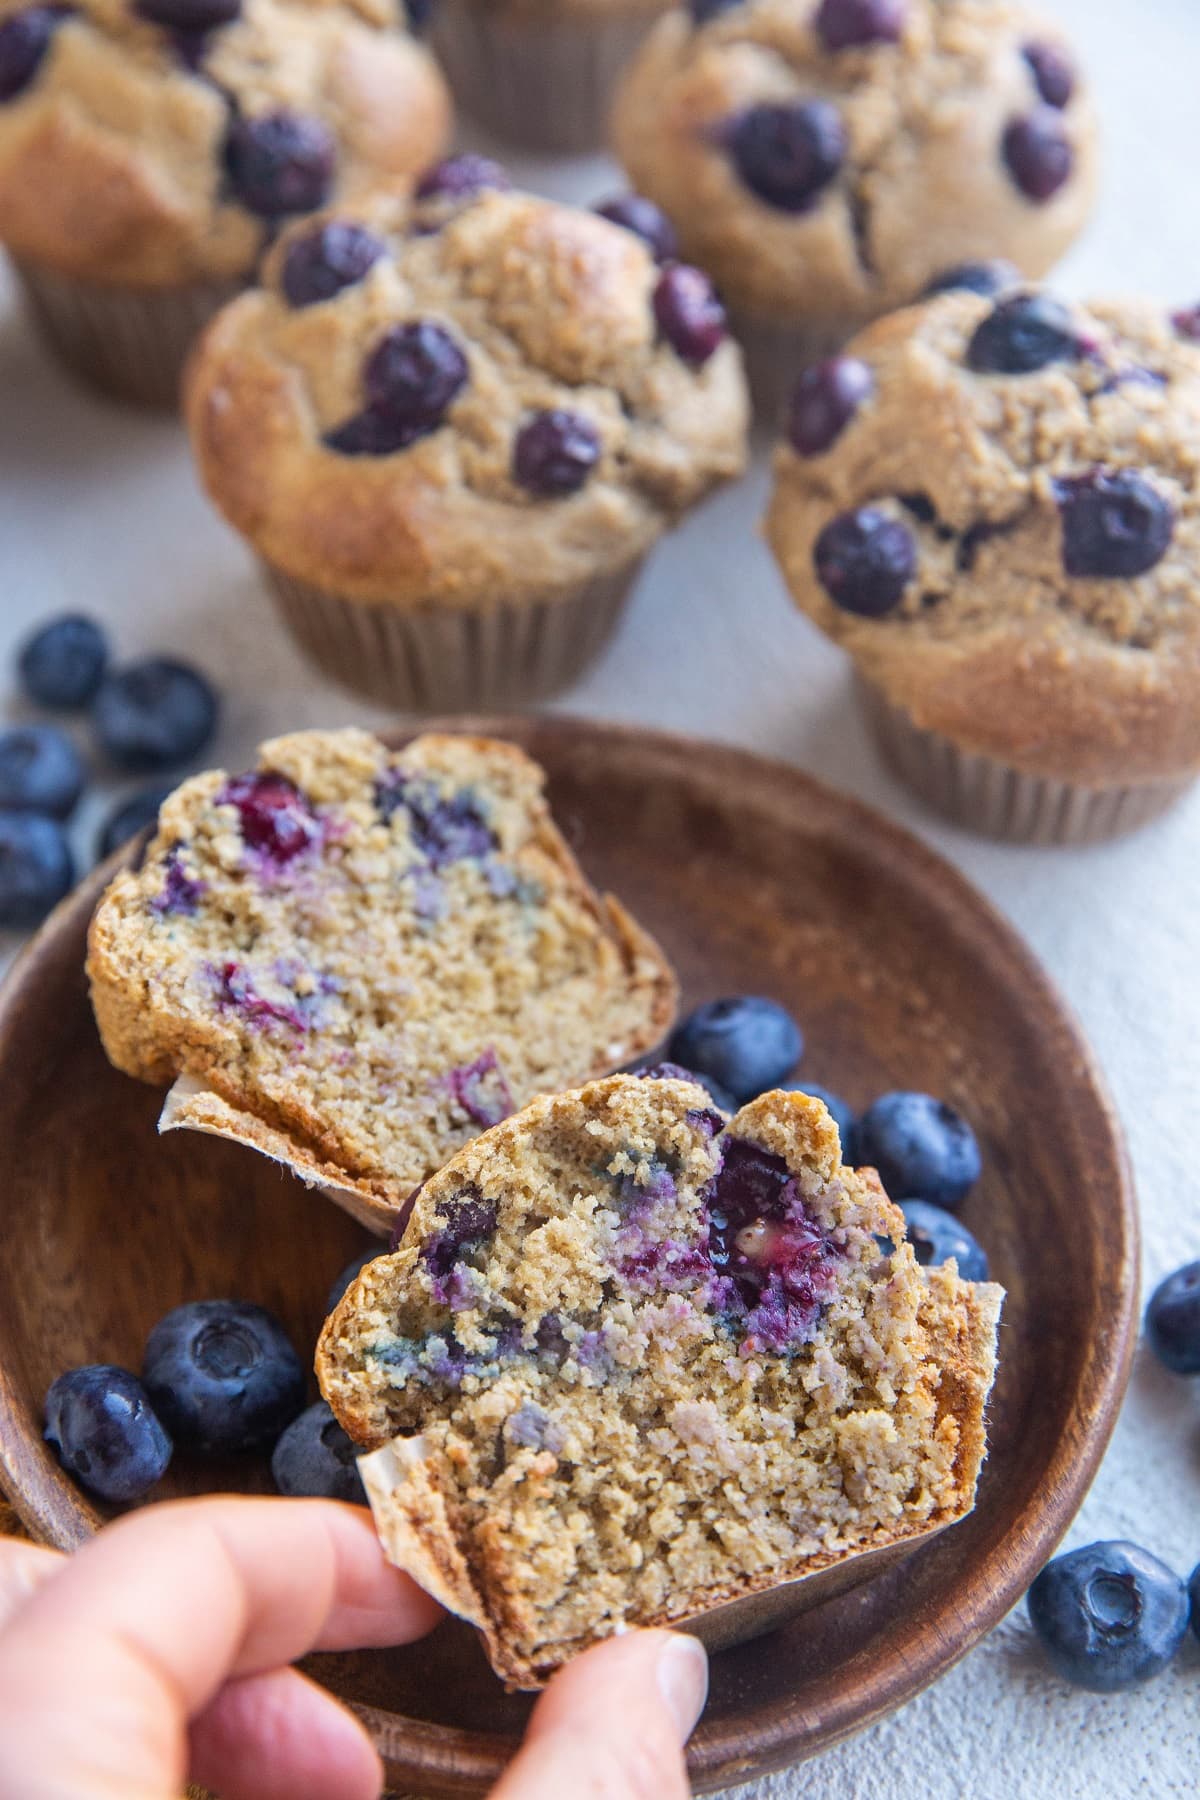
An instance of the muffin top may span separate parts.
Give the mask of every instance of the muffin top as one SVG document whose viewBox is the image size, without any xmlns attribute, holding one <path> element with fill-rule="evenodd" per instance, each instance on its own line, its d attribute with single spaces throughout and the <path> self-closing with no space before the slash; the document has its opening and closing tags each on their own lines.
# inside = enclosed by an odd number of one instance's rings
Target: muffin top
<svg viewBox="0 0 1200 1800">
<path fill-rule="evenodd" d="M 263 285 L 226 307 L 200 343 L 187 381 L 186 409 L 201 474 L 216 504 L 266 559 L 294 577 L 366 602 L 474 607 L 498 600 L 549 598 L 634 561 L 680 512 L 744 463 L 747 405 L 739 355 L 706 277 L 682 264 L 658 265 L 644 237 L 605 218 L 506 189 L 502 170 L 465 156 L 434 168 L 408 193 L 384 193 L 287 232 L 264 263 Z"/>
<path fill-rule="evenodd" d="M 281 222 L 425 165 L 449 135 L 450 113 L 445 87 L 430 57 L 405 29 L 402 0 L 77 0 L 71 6 L 0 0 L 0 240 L 15 254 L 76 279 L 147 288 L 248 275 Z"/>
<path fill-rule="evenodd" d="M 1072 56 L 1056 30 L 1004 0 L 693 0 L 658 23 L 625 79 L 615 114 L 615 145 L 637 188 L 660 203 L 678 227 L 684 253 L 706 267 L 736 309 L 770 321 L 803 323 L 825 335 L 912 300 L 944 269 L 969 258 L 1008 256 L 1029 276 L 1044 273 L 1079 229 L 1091 200 L 1094 154 L 1092 119 Z"/>
<path fill-rule="evenodd" d="M 766 532 L 798 605 L 851 654 L 862 673 L 922 726 L 1032 774 L 1097 785 L 1180 775 L 1200 762 L 1200 309 L 1173 317 L 1139 300 L 1067 306 L 1044 292 L 1016 288 L 995 299 L 954 291 L 880 321 L 851 342 L 845 354 L 806 370 L 792 402 L 788 440 L 778 451 Z"/>
</svg>

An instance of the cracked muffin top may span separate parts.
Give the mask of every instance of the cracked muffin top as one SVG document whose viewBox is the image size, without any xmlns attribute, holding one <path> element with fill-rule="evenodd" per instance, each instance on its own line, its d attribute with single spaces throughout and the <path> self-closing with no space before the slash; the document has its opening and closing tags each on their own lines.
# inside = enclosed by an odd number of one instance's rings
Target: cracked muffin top
<svg viewBox="0 0 1200 1800">
<path fill-rule="evenodd" d="M 882 320 L 802 377 L 792 401 L 787 440 L 778 450 L 766 531 L 797 604 L 852 655 L 859 670 L 919 725 L 1030 773 L 1101 785 L 1115 776 L 1133 782 L 1183 774 L 1200 763 L 1200 313 L 1174 315 L 1140 300 L 1067 306 L 1041 291 L 1015 289 L 996 300 L 955 292 Z"/>
<path fill-rule="evenodd" d="M 267 559 L 291 575 L 365 602 L 472 607 L 498 599 L 548 598 L 634 561 L 678 515 L 744 464 L 747 406 L 738 348 L 724 334 L 723 315 L 706 277 L 681 263 L 660 267 L 642 236 L 604 218 L 503 188 L 496 166 L 464 156 L 428 172 L 414 194 L 385 193 L 287 233 L 264 264 L 264 285 L 233 302 L 214 322 L 195 354 L 185 404 L 201 474 L 215 503 Z"/>
<path fill-rule="evenodd" d="M 444 144 L 452 121 L 445 86 L 429 55 L 407 32 L 402 0 L 91 0 L 32 6 L 0 0 L 0 239 L 12 253 L 77 279 L 148 288 L 248 276 L 280 222 L 425 166 Z"/>
<path fill-rule="evenodd" d="M 625 80 L 615 114 L 615 146 L 636 187 L 663 206 L 679 232 L 684 253 L 710 271 L 731 306 L 754 318 L 807 325 L 827 337 L 913 299 L 945 269 L 970 258 L 1008 257 L 1028 276 L 1043 275 L 1077 233 L 1089 208 L 1095 150 L 1091 114 L 1074 61 L 1057 31 L 1004 0 L 691 0 L 657 25 Z"/>
</svg>

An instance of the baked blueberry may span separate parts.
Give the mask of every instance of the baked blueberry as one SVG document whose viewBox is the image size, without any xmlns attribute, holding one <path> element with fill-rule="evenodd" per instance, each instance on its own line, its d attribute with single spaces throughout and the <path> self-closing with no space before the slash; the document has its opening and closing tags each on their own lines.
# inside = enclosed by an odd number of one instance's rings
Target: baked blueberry
<svg viewBox="0 0 1200 1800">
<path fill-rule="evenodd" d="M 330 220 L 293 239 L 284 259 L 281 282 L 285 297 L 293 308 L 301 308 L 327 301 L 348 287 L 357 284 L 386 252 L 386 245 L 366 228 L 351 221 Z"/>
<path fill-rule="evenodd" d="M 86 777 L 83 761 L 71 738 L 53 725 L 27 725 L 0 731 L 0 810 L 37 812 L 65 820 L 73 811 L 82 793 Z"/>
<path fill-rule="evenodd" d="M 30 6 L 0 21 L 0 103 L 14 99 L 28 87 L 36 75 L 58 27 L 70 14 L 71 9 L 64 5 Z"/>
<path fill-rule="evenodd" d="M 256 1448 L 272 1442 L 303 1406 L 305 1386 L 304 1368 L 278 1319 L 259 1305 L 231 1300 L 210 1300 L 183 1304 L 171 1310 L 152 1329 L 146 1347 L 142 1379 L 156 1409 L 178 1446 L 210 1453 L 228 1453 Z"/>
<path fill-rule="evenodd" d="M 798 1063 L 803 1051 L 803 1036 L 791 1015 L 777 1002 L 760 996 L 737 996 L 706 1002 L 687 1016 L 670 1036 L 668 1051 L 671 1061 L 716 1080 L 739 1105 L 782 1083 Z"/>
<path fill-rule="evenodd" d="M 923 291 L 922 298 L 930 298 L 941 293 L 953 291 L 969 291 L 984 297 L 992 297 L 1017 284 L 1021 278 L 1015 266 L 1003 258 L 962 263 L 945 270 L 931 280 Z"/>
<path fill-rule="evenodd" d="M 575 493 L 584 485 L 600 457 L 601 445 L 597 430 L 582 414 L 565 409 L 550 409 L 535 414 L 523 424 L 514 443 L 512 469 L 515 481 L 532 494 L 545 498 L 560 498 Z"/>
<path fill-rule="evenodd" d="M 423 173 L 414 190 L 416 199 L 441 198 L 467 198 L 486 190 L 507 191 L 511 186 L 511 178 L 503 165 L 491 158 L 477 153 L 462 153 L 443 159 Z"/>
<path fill-rule="evenodd" d="M 902 34 L 908 11 L 907 0 L 822 0 L 813 23 L 825 49 L 835 52 L 846 48 L 898 41 Z"/>
<path fill-rule="evenodd" d="M 111 1502 L 128 1502 L 142 1497 L 159 1481 L 171 1459 L 172 1445 L 142 1383 L 130 1371 L 113 1365 L 93 1364 L 70 1370 L 53 1381 L 45 1400 L 45 1436 L 66 1469 L 93 1494 Z"/>
<path fill-rule="evenodd" d="M 660 208 L 652 201 L 636 193 L 629 193 L 615 197 L 596 206 L 595 210 L 598 215 L 630 231 L 643 240 L 657 261 L 665 263 L 678 257 L 678 240 L 674 227 Z"/>
<path fill-rule="evenodd" d="M 216 803 L 234 807 L 238 813 L 241 836 L 248 847 L 260 853 L 277 866 L 286 865 L 321 838 L 321 826 L 306 796 L 285 776 L 272 772 L 253 771 L 230 779 L 216 796 Z"/>
<path fill-rule="evenodd" d="M 1200 1260 L 1181 1267 L 1165 1278 L 1155 1289 L 1146 1308 L 1145 1325 L 1147 1341 L 1157 1357 L 1171 1370 L 1186 1375 L 1200 1374 Z"/>
<path fill-rule="evenodd" d="M 846 132 L 837 106 L 819 98 L 802 101 L 756 105 L 738 115 L 728 132 L 728 148 L 743 183 L 763 202 L 780 210 L 797 213 L 809 210 L 840 171 L 846 152 Z"/>
<path fill-rule="evenodd" d="M 391 449 L 405 447 L 439 426 L 456 396 L 467 382 L 469 371 L 467 360 L 456 340 L 444 328 L 426 321 L 417 321 L 391 328 L 372 350 L 363 372 L 367 404 L 364 416 L 380 422 Z"/>
<path fill-rule="evenodd" d="M 385 1252 L 377 1242 L 363 1252 L 344 1267 L 331 1286 L 327 1297 L 326 1308 L 327 1315 L 332 1313 L 351 1284 L 371 1261 Z"/>
<path fill-rule="evenodd" d="M 224 147 L 225 168 L 234 198 L 249 211 L 268 220 L 315 210 L 327 201 L 332 187 L 336 155 L 333 135 L 320 120 L 283 111 L 252 117 L 235 117 L 230 124 Z"/>
<path fill-rule="evenodd" d="M 1171 317 L 1171 322 L 1176 332 L 1182 337 L 1191 342 L 1200 342 L 1200 304 L 1174 311 Z"/>
<path fill-rule="evenodd" d="M 975 329 L 966 350 L 966 365 L 976 373 L 1015 375 L 1034 373 L 1056 362 L 1079 360 L 1083 350 L 1071 312 L 1060 301 L 1043 292 L 1022 292 L 1000 299 Z"/>
<path fill-rule="evenodd" d="M 874 392 L 874 376 L 868 364 L 853 356 L 841 355 L 828 358 L 804 370 L 797 382 L 790 403 L 788 418 L 788 436 L 793 448 L 802 456 L 813 456 L 828 450 L 860 407 Z"/>
<path fill-rule="evenodd" d="M 27 639 L 18 654 L 17 667 L 22 688 L 31 700 L 48 708 L 70 710 L 84 706 L 91 700 L 104 674 L 110 654 L 106 634 L 95 621 L 83 615 L 69 614 L 49 620 Z"/>
<path fill-rule="evenodd" d="M 0 926 L 21 929 L 37 926 L 74 885 L 74 863 L 61 823 L 44 815 L 24 812 L 0 811 Z"/>
<path fill-rule="evenodd" d="M 407 449 L 420 433 L 414 434 L 411 429 L 378 408 L 367 407 L 326 434 L 323 441 L 328 448 L 342 455 L 353 456 L 385 456 Z"/>
<path fill-rule="evenodd" d="M 1096 1692 L 1114 1692 L 1158 1675 L 1174 1657 L 1188 1625 L 1189 1599 L 1183 1583 L 1165 1563 L 1133 1543 L 1117 1541 L 1096 1543 L 1053 1559 L 1040 1573 L 1028 1591 L 1029 1617 L 1057 1672 L 1068 1681 Z"/>
<path fill-rule="evenodd" d="M 1076 79 L 1073 63 L 1062 48 L 1045 42 L 1030 42 L 1023 47 L 1023 54 L 1032 73 L 1039 96 L 1047 105 L 1060 110 L 1068 105 L 1074 92 Z"/>
<path fill-rule="evenodd" d="M 820 532 L 814 547 L 814 564 L 817 576 L 833 603 L 843 610 L 864 617 L 881 617 L 898 607 L 917 568 L 916 544 L 907 526 L 877 508 L 868 506 L 838 515 Z"/>
<path fill-rule="evenodd" d="M 1073 170 L 1074 154 L 1070 140 L 1056 110 L 1045 107 L 1029 115 L 1013 120 L 1005 130 L 1002 140 L 1003 159 L 1016 186 L 1025 196 L 1036 203 L 1045 203 L 1064 185 Z"/>
<path fill-rule="evenodd" d="M 338 1423 L 326 1402 L 320 1401 L 303 1410 L 280 1435 L 271 1457 L 271 1473 L 279 1493 L 296 1497 L 320 1497 L 366 1505 L 366 1496 L 355 1461 L 361 1450 Z"/>
<path fill-rule="evenodd" d="M 168 785 L 155 785 L 141 790 L 118 804 L 106 817 L 97 839 L 97 860 L 103 860 L 146 828 L 155 824 L 162 804 L 172 790 Z"/>
<path fill-rule="evenodd" d="M 881 1095 L 857 1122 L 856 1151 L 860 1164 L 876 1168 L 888 1195 L 898 1201 L 918 1197 L 942 1208 L 953 1208 L 962 1200 L 981 1173 L 981 1156 L 974 1132 L 963 1116 L 948 1104 L 924 1092 L 898 1091 Z"/>
<path fill-rule="evenodd" d="M 1074 577 L 1132 578 L 1147 572 L 1159 562 L 1172 541 L 1175 514 L 1169 500 L 1139 471 L 1126 468 L 1108 469 L 1096 468 L 1080 476 L 1055 479 L 1053 486 L 1062 524 L 1062 553 L 1065 572 Z"/>
<path fill-rule="evenodd" d="M 93 701 L 92 717 L 100 743 L 115 764 L 132 771 L 150 773 L 177 767 L 199 753 L 210 742 L 217 724 L 218 704 L 214 689 L 201 673 L 189 665 L 166 658 L 146 658 L 107 673 Z"/>
<path fill-rule="evenodd" d="M 655 287 L 652 304 L 657 325 L 663 336 L 683 361 L 695 367 L 702 366 L 718 349 L 726 334 L 726 312 L 711 281 L 702 271 L 689 265 L 676 263 L 664 270 Z"/>
<path fill-rule="evenodd" d="M 901 1209 L 906 1221 L 908 1239 L 918 1263 L 924 1266 L 940 1266 L 952 1258 L 956 1261 L 960 1278 L 970 1281 L 985 1281 L 988 1277 L 988 1258 L 982 1247 L 962 1223 L 944 1209 L 923 1200 L 915 1199 L 902 1202 Z"/>
<path fill-rule="evenodd" d="M 790 1089 L 804 1093 L 821 1101 L 835 1122 L 841 1143 L 843 1162 L 852 1163 L 854 1150 L 855 1116 L 853 1108 L 840 1096 L 819 1084 L 803 1081 L 784 1084 Z"/>
<path fill-rule="evenodd" d="M 142 17 L 167 29 L 189 33 L 207 33 L 236 19 L 241 14 L 241 0 L 135 0 L 134 10 Z"/>
</svg>

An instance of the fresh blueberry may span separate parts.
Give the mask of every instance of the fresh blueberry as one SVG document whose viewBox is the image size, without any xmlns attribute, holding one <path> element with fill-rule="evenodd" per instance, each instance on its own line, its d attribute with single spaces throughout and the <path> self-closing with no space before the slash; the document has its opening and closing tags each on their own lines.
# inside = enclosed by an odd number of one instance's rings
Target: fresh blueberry
<svg viewBox="0 0 1200 1800">
<path fill-rule="evenodd" d="M 27 88 L 35 77 L 58 27 L 70 14 L 71 9 L 64 5 L 36 5 L 12 14 L 0 22 L 0 103 L 13 100 Z"/>
<path fill-rule="evenodd" d="M 902 34 L 907 15 L 907 0 L 821 0 L 815 19 L 815 28 L 824 47 L 833 53 L 851 47 L 898 41 Z"/>
<path fill-rule="evenodd" d="M 386 245 L 365 227 L 350 221 L 330 220 L 305 232 L 290 243 L 283 265 L 281 284 L 288 303 L 297 309 L 328 301 L 346 288 L 358 284 L 386 252 Z"/>
<path fill-rule="evenodd" d="M 241 14 L 241 0 L 135 0 L 134 10 L 143 18 L 173 31 L 182 31 L 186 33 L 206 33 L 232 22 Z"/>
<path fill-rule="evenodd" d="M 74 863 L 63 828 L 57 821 L 39 814 L 0 811 L 0 926 L 21 929 L 35 927 L 70 890 L 74 883 Z"/>
<path fill-rule="evenodd" d="M 415 190 L 415 198 L 419 200 L 433 198 L 468 198 L 487 190 L 506 191 L 511 188 L 511 178 L 503 165 L 491 158 L 477 153 L 461 153 L 443 159 L 425 171 L 418 181 Z"/>
<path fill-rule="evenodd" d="M 801 1092 L 822 1102 L 833 1119 L 838 1131 L 842 1149 L 843 1162 L 849 1163 L 853 1156 L 855 1128 L 855 1114 L 853 1108 L 840 1096 L 820 1084 L 804 1081 L 785 1084 L 790 1090 Z"/>
<path fill-rule="evenodd" d="M 257 1448 L 273 1441 L 304 1405 L 305 1369 L 278 1320 L 261 1306 L 238 1301 L 212 1300 L 183 1304 L 171 1310 L 152 1328 L 146 1348 L 142 1380 L 155 1406 L 179 1446 L 211 1453 L 225 1453 Z"/>
<path fill-rule="evenodd" d="M 107 673 L 93 702 L 92 717 L 101 745 L 113 762 L 131 771 L 151 773 L 176 767 L 199 753 L 211 740 L 217 724 L 218 704 L 214 690 L 206 678 L 191 666 L 166 658 L 148 658 Z"/>
<path fill-rule="evenodd" d="M 900 1204 L 906 1222 L 908 1239 L 918 1263 L 923 1266 L 940 1266 L 952 1258 L 956 1260 L 960 1277 L 968 1281 L 985 1281 L 988 1277 L 988 1261 L 986 1253 L 970 1232 L 952 1215 L 940 1207 L 921 1200 L 908 1200 Z"/>
<path fill-rule="evenodd" d="M 172 790 L 169 786 L 157 785 L 142 790 L 118 804 L 108 815 L 103 824 L 97 840 L 97 859 L 102 861 L 145 829 L 155 824 L 162 804 Z"/>
<path fill-rule="evenodd" d="M 634 192 L 612 198 L 596 206 L 595 210 L 598 215 L 636 235 L 647 245 L 656 261 L 663 263 L 677 259 L 679 247 L 675 229 L 663 211 L 652 201 Z"/>
<path fill-rule="evenodd" d="M 676 1063 L 648 1056 L 641 1059 L 630 1067 L 629 1072 L 648 1079 L 678 1079 L 692 1082 L 703 1087 L 721 1110 L 731 1113 L 737 1110 L 738 1104 L 728 1089 L 712 1076 Z"/>
<path fill-rule="evenodd" d="M 1074 93 L 1076 77 L 1074 67 L 1066 52 L 1061 47 L 1045 42 L 1029 42 L 1023 48 L 1023 55 L 1033 75 L 1039 96 L 1047 105 L 1060 110 L 1068 105 Z"/>
<path fill-rule="evenodd" d="M 273 771 L 256 771 L 230 778 L 214 797 L 216 804 L 232 806 L 237 810 L 241 835 L 245 844 L 279 866 L 286 865 L 320 839 L 321 827 L 308 799 L 287 777 Z"/>
<path fill-rule="evenodd" d="M 1190 1605 L 1190 1618 L 1193 1635 L 1200 1641 L 1200 1565 L 1197 1565 L 1190 1576 L 1188 1586 L 1188 1593 Z"/>
<path fill-rule="evenodd" d="M 999 300 L 976 328 L 967 346 L 966 365 L 977 374 L 1020 375 L 1036 372 L 1056 362 L 1077 361 L 1084 351 L 1072 315 L 1066 306 L 1048 294 L 1020 292 Z"/>
<path fill-rule="evenodd" d="M 327 1298 L 326 1311 L 328 1315 L 332 1313 L 349 1287 L 368 1264 L 385 1252 L 379 1244 L 374 1244 L 345 1266 L 332 1284 Z"/>
<path fill-rule="evenodd" d="M 55 726 L 31 724 L 0 731 L 0 810 L 39 812 L 58 819 L 66 819 L 74 809 L 84 788 L 86 774 L 82 760 L 72 740 Z"/>
<path fill-rule="evenodd" d="M 728 148 L 742 181 L 761 201 L 782 211 L 797 213 L 809 210 L 841 169 L 846 150 L 846 131 L 837 107 L 825 100 L 815 99 L 794 102 L 756 105 L 739 114 L 728 133 Z"/>
<path fill-rule="evenodd" d="M 902 1091 L 883 1094 L 859 1119 L 856 1131 L 856 1152 L 861 1165 L 875 1167 L 888 1194 L 898 1201 L 918 1197 L 949 1209 L 960 1203 L 981 1173 L 981 1158 L 977 1140 L 969 1124 L 954 1108 L 926 1093 Z"/>
<path fill-rule="evenodd" d="M 1003 258 L 962 263 L 945 270 L 931 280 L 923 291 L 922 298 L 930 298 L 942 293 L 954 291 L 967 291 L 986 297 L 993 297 L 1018 283 L 1021 277 L 1015 266 Z"/>
<path fill-rule="evenodd" d="M 42 707 L 69 710 L 84 706 L 91 700 L 105 672 L 109 655 L 108 641 L 101 627 L 87 616 L 67 614 L 49 621 L 26 640 L 19 653 L 17 666 L 21 684 L 27 696 Z"/>
<path fill-rule="evenodd" d="M 223 148 L 225 167 L 234 197 L 249 211 L 268 220 L 312 211 L 324 204 L 331 191 L 337 150 L 331 132 L 320 120 L 281 111 L 255 117 L 233 117 Z"/>
<path fill-rule="evenodd" d="M 1036 203 L 1043 203 L 1051 199 L 1071 176 L 1074 160 L 1072 145 L 1056 110 L 1044 107 L 1030 115 L 1013 120 L 1004 131 L 1001 148 L 1004 160 L 1016 186 L 1026 197 Z"/>
<path fill-rule="evenodd" d="M 272 1476 L 279 1493 L 292 1497 L 319 1497 L 366 1505 L 366 1495 L 355 1461 L 361 1450 L 338 1423 L 327 1403 L 322 1400 L 305 1409 L 281 1434 L 270 1459 Z"/>
<path fill-rule="evenodd" d="M 514 443 L 512 469 L 515 481 L 529 492 L 542 498 L 562 498 L 577 492 L 586 482 L 602 453 L 599 434 L 589 420 L 579 413 L 564 409 L 551 409 L 536 413 L 522 425 Z"/>
<path fill-rule="evenodd" d="M 803 1051 L 803 1036 L 791 1015 L 775 1001 L 757 996 L 737 996 L 708 1002 L 695 1009 L 674 1031 L 669 1041 L 669 1059 L 702 1075 L 711 1075 L 740 1105 L 783 1082 L 798 1063 Z"/>
<path fill-rule="evenodd" d="M 826 359 L 804 370 L 796 384 L 790 404 L 788 419 L 788 436 L 793 448 L 802 456 L 814 456 L 828 450 L 860 407 L 874 393 L 875 381 L 870 366 L 858 358 L 842 355 Z"/>
<path fill-rule="evenodd" d="M 697 27 L 702 26 L 734 7 L 741 4 L 743 0 L 689 0 L 689 7 L 693 23 Z"/>
<path fill-rule="evenodd" d="M 142 1383 L 130 1371 L 105 1363 L 76 1368 L 56 1378 L 48 1391 L 45 1403 L 45 1439 L 54 1447 L 64 1467 L 90 1491 L 108 1502 L 127 1502 L 141 1498 L 159 1481 L 171 1459 L 172 1445 Z"/>
<path fill-rule="evenodd" d="M 1147 1339 L 1156 1356 L 1171 1370 L 1186 1375 L 1200 1374 L 1200 1260 L 1176 1270 L 1155 1288 L 1146 1309 L 1145 1326 Z"/>
<path fill-rule="evenodd" d="M 1185 1585 L 1163 1562 L 1135 1544 L 1119 1541 L 1097 1543 L 1055 1558 L 1037 1575 L 1028 1595 L 1029 1617 L 1057 1672 L 1066 1680 L 1096 1692 L 1115 1692 L 1159 1674 L 1173 1658 L 1187 1629 L 1189 1606 Z"/>
<path fill-rule="evenodd" d="M 652 304 L 658 328 L 679 357 L 694 367 L 702 366 L 718 349 L 726 334 L 726 313 L 713 285 L 703 272 L 689 265 L 676 263 L 664 270 L 655 287 Z"/>
<path fill-rule="evenodd" d="M 871 506 L 838 515 L 820 532 L 813 551 L 815 572 L 829 597 L 841 610 L 871 618 L 882 617 L 898 607 L 917 568 L 917 550 L 912 534 L 902 522 Z"/>
<path fill-rule="evenodd" d="M 1097 469 L 1080 476 L 1055 479 L 1053 487 L 1062 523 L 1064 572 L 1075 577 L 1133 578 L 1149 571 L 1160 561 L 1173 539 L 1174 511 L 1166 497 L 1138 471 L 1129 468 Z"/>
</svg>

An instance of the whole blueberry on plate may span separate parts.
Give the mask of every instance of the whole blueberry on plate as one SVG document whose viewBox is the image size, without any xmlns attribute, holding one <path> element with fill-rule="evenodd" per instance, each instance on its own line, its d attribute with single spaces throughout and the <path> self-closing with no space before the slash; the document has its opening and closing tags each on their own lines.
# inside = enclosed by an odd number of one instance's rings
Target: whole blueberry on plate
<svg viewBox="0 0 1200 1800">
<path fill-rule="evenodd" d="M 110 1501 L 125 1502 L 140 1498 L 154 1486 L 167 1469 L 173 1447 L 142 1383 L 130 1371 L 113 1365 L 95 1364 L 73 1369 L 58 1377 L 48 1390 L 45 1403 L 45 1436 L 66 1469 L 93 1494 Z"/>
<path fill-rule="evenodd" d="M 1191 1628 L 1194 1636 L 1200 1640 L 1200 1565 L 1196 1566 L 1189 1579 L 1188 1590 Z"/>
<path fill-rule="evenodd" d="M 164 658 L 149 658 L 128 664 L 107 674 L 94 699 L 92 717 L 103 749 L 119 767 L 150 773 L 173 768 L 188 761 L 208 744 L 216 727 L 219 706 L 212 686 L 200 672 L 184 663 Z"/>
<path fill-rule="evenodd" d="M 116 805 L 105 818 L 97 839 L 97 860 L 103 860 L 147 827 L 156 823 L 161 806 L 172 790 L 168 785 L 157 784 L 140 790 Z"/>
<path fill-rule="evenodd" d="M 819 1084 L 806 1081 L 785 1084 L 792 1090 L 801 1092 L 819 1100 L 824 1104 L 837 1126 L 842 1148 L 843 1162 L 850 1163 L 854 1149 L 855 1115 L 853 1108 L 841 1096 Z"/>
<path fill-rule="evenodd" d="M 330 1287 L 326 1304 L 327 1315 L 332 1313 L 349 1287 L 368 1264 L 385 1252 L 382 1245 L 375 1243 L 350 1262 L 343 1268 Z"/>
<path fill-rule="evenodd" d="M 860 1164 L 875 1167 L 889 1195 L 897 1200 L 919 1197 L 941 1207 L 952 1208 L 961 1201 L 982 1172 L 979 1146 L 970 1125 L 952 1106 L 926 1093 L 900 1091 L 883 1094 L 862 1116 L 857 1125 L 856 1152 Z"/>
<path fill-rule="evenodd" d="M 22 688 L 32 701 L 49 708 L 69 710 L 85 706 L 93 696 L 108 664 L 109 648 L 104 630 L 93 620 L 83 615 L 67 614 L 50 620 L 27 638 L 19 652 L 17 666 Z"/>
<path fill-rule="evenodd" d="M 179 1446 L 206 1452 L 225 1453 L 253 1449 L 272 1442 L 304 1405 L 305 1369 L 279 1321 L 261 1305 L 231 1300 L 211 1300 L 182 1304 L 168 1312 L 154 1327 L 147 1342 L 142 1378 L 153 1402 Z"/>
<path fill-rule="evenodd" d="M 917 1199 L 903 1202 L 900 1207 L 906 1222 L 908 1239 L 918 1263 L 923 1266 L 940 1266 L 952 1258 L 956 1261 L 960 1278 L 969 1281 L 985 1281 L 988 1277 L 988 1258 L 981 1245 L 959 1220 L 938 1206 Z"/>
<path fill-rule="evenodd" d="M 773 1000 L 758 996 L 734 996 L 705 1003 L 692 1012 L 676 1029 L 669 1040 L 669 1060 L 717 1081 L 739 1105 L 782 1083 L 800 1061 L 804 1042 L 799 1028 L 787 1010 Z"/>
<path fill-rule="evenodd" d="M 59 819 L 68 818 L 80 798 L 86 778 L 83 761 L 71 738 L 55 726 L 38 724 L 11 728 L 0 732 L 0 809 L 41 813 Z"/>
<path fill-rule="evenodd" d="M 366 1505 L 366 1496 L 355 1460 L 361 1451 L 335 1419 L 327 1403 L 321 1400 L 301 1412 L 279 1437 L 271 1458 L 271 1474 L 280 1493 L 294 1497 L 318 1497 Z"/>
<path fill-rule="evenodd" d="M 1169 1369 L 1182 1374 L 1200 1374 L 1200 1260 L 1177 1269 L 1155 1288 L 1146 1309 L 1145 1326 L 1147 1339 L 1154 1353 Z"/>
<path fill-rule="evenodd" d="M 58 821 L 39 814 L 0 810 L 0 926 L 25 930 L 39 924 L 74 885 L 74 863 L 63 827 Z"/>
<path fill-rule="evenodd" d="M 1162 1672 L 1176 1652 L 1188 1626 L 1189 1600 L 1183 1582 L 1159 1559 L 1131 1542 L 1099 1542 L 1055 1558 L 1042 1570 L 1028 1591 L 1029 1617 L 1057 1672 L 1068 1681 L 1097 1692 L 1116 1692 Z"/>
</svg>

